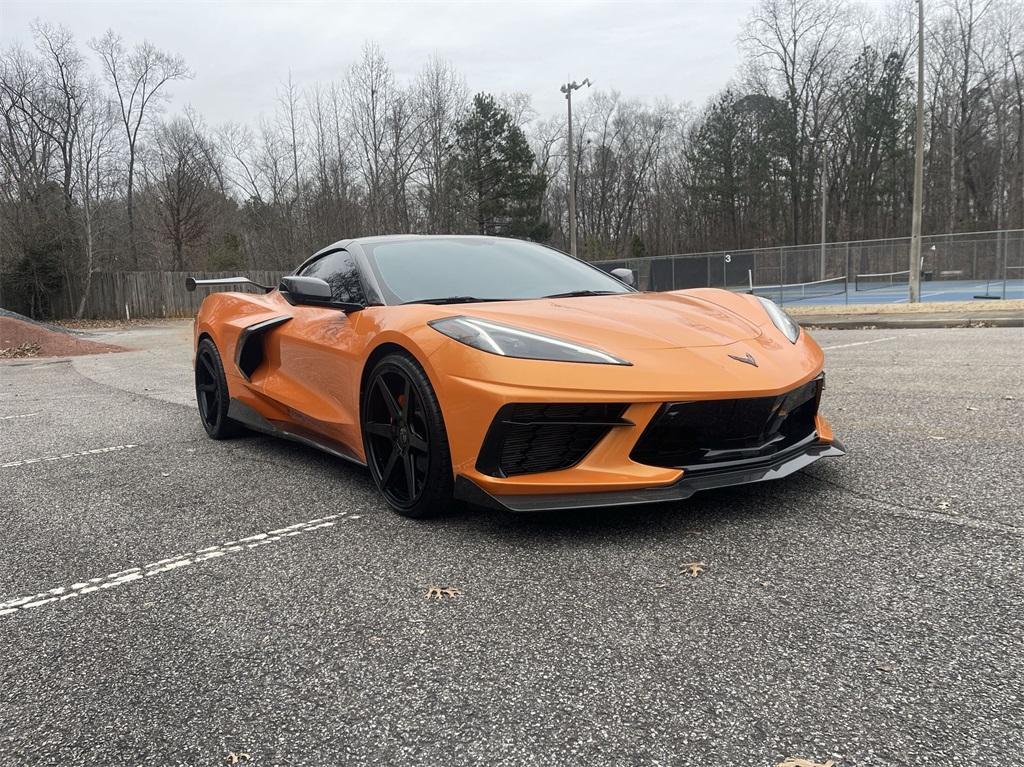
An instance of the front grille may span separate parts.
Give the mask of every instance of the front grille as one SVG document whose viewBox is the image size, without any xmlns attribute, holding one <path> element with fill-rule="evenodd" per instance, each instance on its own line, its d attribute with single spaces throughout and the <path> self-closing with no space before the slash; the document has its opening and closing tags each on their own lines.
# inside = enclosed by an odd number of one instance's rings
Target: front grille
<svg viewBox="0 0 1024 767">
<path fill-rule="evenodd" d="M 664 467 L 698 469 L 742 461 L 753 461 L 774 455 L 791 447 L 813 433 L 824 378 L 821 376 L 787 393 L 773 397 L 746 398 L 666 403 L 644 431 L 630 455 L 631 459 L 639 463 Z"/>
<path fill-rule="evenodd" d="M 506 405 L 499 410 L 489 429 L 478 457 L 477 469 L 486 475 L 502 477 L 564 469 L 579 463 L 612 428 L 628 423 L 620 418 L 626 409 L 626 404 L 584 403 L 558 403 L 554 404 L 518 404 Z"/>
</svg>

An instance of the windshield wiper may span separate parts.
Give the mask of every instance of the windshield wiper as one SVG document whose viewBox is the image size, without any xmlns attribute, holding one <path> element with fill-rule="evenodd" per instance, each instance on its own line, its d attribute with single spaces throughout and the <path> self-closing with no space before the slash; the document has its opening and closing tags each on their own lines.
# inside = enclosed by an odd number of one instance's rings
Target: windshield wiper
<svg viewBox="0 0 1024 767">
<path fill-rule="evenodd" d="M 450 297 L 430 298 L 420 299 L 404 302 L 400 305 L 417 304 L 431 304 L 435 305 L 469 303 L 492 302 L 518 300 L 506 298 L 485 298 L 470 296 L 448 296 Z"/>
<path fill-rule="evenodd" d="M 620 294 L 620 291 L 607 291 L 601 290 L 597 291 L 593 290 L 578 290 L 548 295 L 541 297 L 544 298 L 553 298 L 576 297 L 591 296 L 614 295 Z"/>
</svg>

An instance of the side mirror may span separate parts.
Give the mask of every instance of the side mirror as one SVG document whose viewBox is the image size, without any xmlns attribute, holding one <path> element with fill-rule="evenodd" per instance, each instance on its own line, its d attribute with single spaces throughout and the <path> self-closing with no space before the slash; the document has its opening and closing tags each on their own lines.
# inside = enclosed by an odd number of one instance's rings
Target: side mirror
<svg viewBox="0 0 1024 767">
<path fill-rule="evenodd" d="M 635 278 L 633 270 L 628 268 L 617 268 L 610 271 L 610 274 L 618 280 L 631 287 L 635 285 Z"/>
<path fill-rule="evenodd" d="M 330 285 L 324 280 L 316 277 L 286 276 L 281 279 L 281 289 L 289 294 L 296 302 L 303 302 L 310 301 L 319 303 L 331 301 L 333 296 Z"/>
<path fill-rule="evenodd" d="M 296 276 L 286 276 L 281 279 L 280 286 L 281 292 L 286 294 L 287 300 L 293 304 L 302 304 L 339 309 L 347 313 L 358 311 L 366 308 L 365 304 L 339 301 L 335 300 L 331 286 L 323 279 L 314 277 Z"/>
</svg>

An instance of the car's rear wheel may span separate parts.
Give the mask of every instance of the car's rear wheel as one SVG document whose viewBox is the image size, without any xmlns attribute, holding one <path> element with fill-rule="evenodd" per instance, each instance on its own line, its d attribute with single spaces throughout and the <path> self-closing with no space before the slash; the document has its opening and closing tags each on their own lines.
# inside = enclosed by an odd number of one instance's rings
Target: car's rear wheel
<svg viewBox="0 0 1024 767">
<path fill-rule="evenodd" d="M 425 374 L 416 362 L 406 354 L 392 353 L 382 358 L 373 368 L 364 389 L 361 406 L 361 425 L 368 466 L 378 489 L 396 512 L 410 518 L 422 518 L 435 515 L 449 508 L 452 502 L 453 480 L 449 447 L 442 414 L 435 394 Z"/>
<path fill-rule="evenodd" d="M 197 402 L 202 423 L 208 435 L 214 439 L 225 439 L 237 436 L 245 430 L 242 425 L 228 417 L 228 409 L 230 397 L 222 362 L 216 346 L 210 338 L 204 338 L 198 346 L 195 367 L 195 383 Z"/>
</svg>

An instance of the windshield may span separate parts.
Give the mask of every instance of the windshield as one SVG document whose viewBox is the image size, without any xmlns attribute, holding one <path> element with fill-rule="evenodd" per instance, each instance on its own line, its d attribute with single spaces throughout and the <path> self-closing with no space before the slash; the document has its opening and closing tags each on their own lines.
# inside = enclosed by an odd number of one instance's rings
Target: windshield
<svg viewBox="0 0 1024 767">
<path fill-rule="evenodd" d="M 621 282 L 594 267 L 552 249 L 531 242 L 480 237 L 439 237 L 364 244 L 363 248 L 390 304 L 455 299 L 459 301 L 532 299 L 567 293 L 624 293 L 632 291 Z"/>
</svg>

